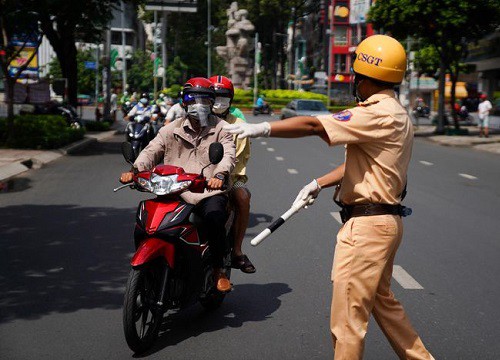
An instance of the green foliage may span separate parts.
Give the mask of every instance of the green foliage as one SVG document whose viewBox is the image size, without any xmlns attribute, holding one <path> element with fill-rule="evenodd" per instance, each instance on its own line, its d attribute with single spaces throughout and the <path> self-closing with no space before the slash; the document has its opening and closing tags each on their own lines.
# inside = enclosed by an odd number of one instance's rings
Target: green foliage
<svg viewBox="0 0 500 360">
<path fill-rule="evenodd" d="M 167 84 L 183 84 L 186 80 L 186 74 L 189 67 L 183 62 L 179 56 L 175 56 L 173 62 L 168 65 L 166 74 L 167 76 Z"/>
<path fill-rule="evenodd" d="M 95 70 L 85 68 L 85 61 L 95 61 L 95 56 L 93 51 L 89 50 L 83 50 L 79 49 L 77 53 L 77 73 L 78 81 L 77 88 L 79 94 L 95 94 L 95 80 L 96 74 Z M 60 64 L 57 58 L 53 58 L 49 64 L 50 70 L 48 75 L 54 78 L 62 78 L 63 76 Z"/>
<path fill-rule="evenodd" d="M 179 92 L 182 90 L 182 86 L 178 84 L 173 84 L 171 87 L 167 88 L 162 91 L 165 95 L 170 97 L 174 99 L 178 97 Z"/>
<path fill-rule="evenodd" d="M 110 123 L 106 121 L 89 121 L 84 124 L 87 131 L 106 131 L 110 130 Z"/>
<path fill-rule="evenodd" d="M 36 115 L 28 114 L 14 117 L 14 126 L 13 133 L 8 142 L 0 145 L 11 148 L 40 149 L 52 149 L 61 147 L 83 138 L 85 131 L 84 129 L 75 129 L 68 127 L 66 121 L 62 116 L 54 115 Z M 6 119 L 0 119 L 0 138 L 4 138 L 4 133 L 6 130 Z"/>
<path fill-rule="evenodd" d="M 153 80 L 153 62 L 148 52 L 138 50 L 133 53 L 132 57 L 131 66 L 128 70 L 128 76 L 127 80 L 130 87 L 133 91 L 145 92 L 146 91 L 151 91 L 154 85 Z"/>
</svg>

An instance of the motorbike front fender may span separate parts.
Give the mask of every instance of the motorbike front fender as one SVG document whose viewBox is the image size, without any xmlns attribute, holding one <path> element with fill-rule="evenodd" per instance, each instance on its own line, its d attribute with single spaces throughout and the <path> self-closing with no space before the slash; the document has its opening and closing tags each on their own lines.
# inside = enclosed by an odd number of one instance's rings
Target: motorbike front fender
<svg viewBox="0 0 500 360">
<path fill-rule="evenodd" d="M 163 257 L 167 262 L 169 266 L 173 269 L 175 264 L 174 262 L 175 256 L 175 249 L 174 245 L 165 241 L 161 240 L 157 238 L 148 238 L 140 244 L 133 257 L 131 261 L 132 267 L 140 266 L 155 259 L 159 257 Z"/>
</svg>

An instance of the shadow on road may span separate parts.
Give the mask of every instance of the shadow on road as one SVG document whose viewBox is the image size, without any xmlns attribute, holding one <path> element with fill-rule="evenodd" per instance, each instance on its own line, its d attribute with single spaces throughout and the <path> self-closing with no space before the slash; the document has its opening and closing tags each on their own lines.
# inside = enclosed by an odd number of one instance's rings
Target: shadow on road
<svg viewBox="0 0 500 360">
<path fill-rule="evenodd" d="M 75 206 L 50 206 L 24 205 L 0 208 L 0 216 L 2 220 L 0 227 L 0 262 L 2 266 L 0 277 L 0 322 L 8 322 L 17 319 L 35 319 L 54 312 L 65 313 L 85 309 L 103 308 L 110 309 L 122 308 L 123 294 L 129 270 L 129 260 L 134 249 L 132 237 L 135 211 L 106 208 L 83 208 Z"/>
<path fill-rule="evenodd" d="M 134 357 L 142 358 L 177 344 L 191 337 L 196 337 L 203 333 L 217 331 L 227 327 L 235 328 L 240 327 L 245 323 L 249 322 L 266 321 L 281 305 L 280 297 L 292 291 L 288 285 L 283 283 L 270 283 L 268 284 L 243 284 L 234 286 L 234 291 L 227 295 L 225 301 L 219 309 L 210 312 L 203 309 L 199 304 L 178 312 L 170 313 L 166 316 L 162 325 L 159 338 L 152 349 L 148 352 Z"/>
<path fill-rule="evenodd" d="M 269 223 L 272 221 L 273 217 L 267 214 L 254 213 L 250 213 L 249 221 L 247 229 L 248 228 L 252 228 L 262 223 Z"/>
<path fill-rule="evenodd" d="M 125 136 L 121 135 L 116 135 L 104 141 L 100 141 L 91 145 L 84 149 L 71 154 L 70 156 L 80 157 L 101 155 L 108 154 L 121 154 L 121 143 L 125 140 Z"/>
</svg>

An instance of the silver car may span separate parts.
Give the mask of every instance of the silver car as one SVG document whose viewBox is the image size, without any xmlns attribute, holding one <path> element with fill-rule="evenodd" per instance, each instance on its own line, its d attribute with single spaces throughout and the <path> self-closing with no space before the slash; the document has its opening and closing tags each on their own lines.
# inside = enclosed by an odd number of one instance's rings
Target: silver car
<svg viewBox="0 0 500 360">
<path fill-rule="evenodd" d="M 319 115 L 330 114 L 330 113 L 322 101 L 316 100 L 311 100 L 295 99 L 286 105 L 281 111 L 281 119 L 284 119 L 296 116 L 315 116 Z"/>
</svg>

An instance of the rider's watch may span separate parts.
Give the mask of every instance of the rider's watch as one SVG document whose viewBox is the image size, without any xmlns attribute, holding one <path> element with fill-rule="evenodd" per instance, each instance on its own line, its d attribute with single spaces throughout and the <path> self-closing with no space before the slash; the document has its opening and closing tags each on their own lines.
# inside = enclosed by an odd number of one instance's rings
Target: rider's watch
<svg viewBox="0 0 500 360">
<path fill-rule="evenodd" d="M 225 175 L 221 173 L 218 173 L 214 175 L 214 178 L 216 178 L 222 181 L 225 181 Z"/>
</svg>

